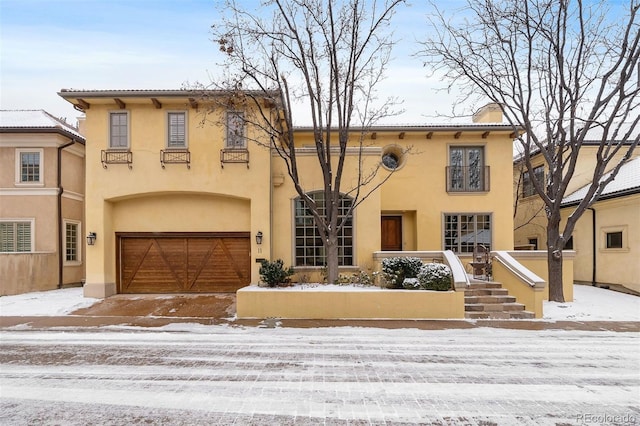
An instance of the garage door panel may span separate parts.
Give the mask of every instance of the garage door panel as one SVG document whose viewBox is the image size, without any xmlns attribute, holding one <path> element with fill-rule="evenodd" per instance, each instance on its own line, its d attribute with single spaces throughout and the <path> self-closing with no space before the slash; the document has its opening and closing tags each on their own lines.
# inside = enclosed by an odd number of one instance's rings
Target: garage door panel
<svg viewBox="0 0 640 426">
<path fill-rule="evenodd" d="M 250 245 L 248 237 L 205 237 L 201 236 L 195 237 L 184 236 L 178 237 L 165 236 L 141 237 L 121 237 L 119 246 L 120 270 L 118 286 L 120 293 L 166 293 L 189 292 L 233 292 L 250 283 Z"/>
</svg>

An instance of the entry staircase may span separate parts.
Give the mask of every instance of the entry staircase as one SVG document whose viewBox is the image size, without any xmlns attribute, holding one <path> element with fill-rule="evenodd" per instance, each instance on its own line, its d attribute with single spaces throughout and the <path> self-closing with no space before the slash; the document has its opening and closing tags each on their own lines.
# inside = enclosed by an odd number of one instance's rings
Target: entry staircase
<svg viewBox="0 0 640 426">
<path fill-rule="evenodd" d="M 465 291 L 465 318 L 470 319 L 530 319 L 535 318 L 535 313 L 526 310 L 524 305 L 516 302 L 516 298 L 508 294 L 508 290 L 503 288 L 501 283 L 492 281 L 486 281 L 475 279 L 470 279 L 470 285 Z"/>
</svg>

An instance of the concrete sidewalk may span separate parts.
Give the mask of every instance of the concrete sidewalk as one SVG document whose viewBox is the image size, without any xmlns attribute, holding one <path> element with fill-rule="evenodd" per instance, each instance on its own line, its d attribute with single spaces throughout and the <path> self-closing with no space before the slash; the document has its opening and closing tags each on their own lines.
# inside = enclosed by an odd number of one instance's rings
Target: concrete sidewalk
<svg viewBox="0 0 640 426">
<path fill-rule="evenodd" d="M 640 332 L 640 321 L 553 321 L 531 320 L 337 320 L 235 319 L 235 294 L 220 293 L 215 294 L 147 295 L 127 295 L 121 294 L 109 297 L 87 308 L 80 309 L 64 316 L 10 316 L 0 317 L 0 328 L 28 327 L 32 329 L 44 329 L 58 327 L 87 327 L 91 328 L 109 326 L 160 327 L 175 323 L 193 323 L 205 325 L 223 325 L 270 328 L 280 327 L 291 328 L 356 327 L 369 327 L 389 329 L 410 328 L 427 330 L 462 329 L 485 327 L 532 330 L 572 330 L 597 331 Z"/>
</svg>

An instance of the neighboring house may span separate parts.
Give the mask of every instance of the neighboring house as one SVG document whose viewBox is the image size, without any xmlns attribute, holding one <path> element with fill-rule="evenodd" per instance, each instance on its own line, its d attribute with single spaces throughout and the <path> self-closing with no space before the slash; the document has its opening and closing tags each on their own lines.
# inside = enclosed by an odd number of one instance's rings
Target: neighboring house
<svg viewBox="0 0 640 426">
<path fill-rule="evenodd" d="M 0 115 L 0 295 L 8 295 L 59 288 L 65 285 L 80 284 L 84 278 L 84 164 L 85 140 L 77 129 L 41 110 L 1 110 Z"/>
<path fill-rule="evenodd" d="M 542 155 L 538 153 L 532 156 L 533 174 L 529 173 L 523 162 L 518 158 L 514 161 L 513 172 L 515 209 L 514 218 L 514 245 L 517 250 L 547 250 L 546 219 L 543 202 L 535 191 L 532 180 L 537 179 L 544 182 L 549 171 Z M 589 282 L 593 281 L 593 250 L 589 248 L 594 240 L 589 236 L 585 242 L 585 235 L 593 235 L 591 231 L 586 234 L 586 223 L 591 223 L 590 215 L 592 211 L 586 211 L 565 246 L 565 250 L 575 250 L 574 268 L 573 272 L 575 280 Z M 563 201 L 563 218 L 573 211 L 570 204 L 564 205 L 572 200 L 578 190 L 587 191 L 583 188 L 591 183 L 600 142 L 587 140 L 581 148 L 574 174 L 567 188 L 567 195 Z M 631 282 L 638 282 L 638 278 L 630 279 L 614 272 L 617 268 L 606 263 L 606 256 L 597 261 L 598 269 L 597 282 L 627 285 Z M 631 208 L 618 209 L 618 212 L 630 215 L 626 217 L 617 217 L 618 222 L 626 224 L 638 220 L 638 211 Z M 615 181 L 608 185 L 604 193 L 615 192 L 620 178 L 618 176 Z M 620 153 L 611 163 L 610 168 L 619 161 L 624 153 Z M 640 153 L 636 149 L 631 157 L 635 159 Z M 631 245 L 635 241 L 632 235 L 628 241 Z M 603 251 L 600 240 L 598 251 Z M 594 208 L 605 205 L 598 202 Z M 622 202 L 626 204 L 629 199 L 625 198 Z M 630 225 L 629 232 L 635 228 Z M 606 249 L 608 254 L 614 252 Z M 563 221 L 560 229 L 564 227 Z M 607 198 L 604 194 L 602 199 Z M 603 221 L 601 226 L 605 226 Z M 602 281 L 606 277 L 606 281 Z"/>
<path fill-rule="evenodd" d="M 640 157 L 629 161 L 621 167 L 614 181 L 607 185 L 599 199 L 577 222 L 573 235 L 573 248 L 577 253 L 574 263 L 574 278 L 578 281 L 607 284 L 619 284 L 640 293 L 640 220 Z M 565 220 L 584 197 L 588 188 L 584 186 L 563 199 L 562 217 Z"/>
<path fill-rule="evenodd" d="M 311 217 L 301 203 L 288 176 L 282 159 L 269 149 L 269 137 L 242 119 L 249 109 L 222 106 L 228 93 L 211 91 L 200 98 L 185 90 L 140 90 L 88 91 L 62 90 L 59 95 L 86 113 L 83 130 L 87 139 L 86 210 L 85 233 L 95 232 L 95 245 L 87 247 L 87 281 L 84 295 L 103 297 L 116 293 L 232 291 L 259 280 L 259 260 L 280 258 L 296 268 L 297 279 L 322 272 L 325 253 Z M 380 166 L 379 172 L 364 190 L 383 184 L 355 210 L 341 233 L 340 266 L 345 272 L 374 269 L 376 253 L 383 251 L 439 251 L 451 248 L 469 262 L 475 244 L 482 243 L 495 250 L 513 250 L 512 183 L 512 126 L 502 124 L 501 110 L 492 104 L 477 113 L 472 123 L 416 126 L 381 126 L 367 129 L 362 151 L 358 148 L 360 131 L 353 128 L 343 180 L 343 211 L 353 201 L 348 192 L 356 178 L 358 160 L 370 171 Z M 303 187 L 318 202 L 322 202 L 322 182 L 310 128 L 297 128 L 294 135 Z"/>
</svg>

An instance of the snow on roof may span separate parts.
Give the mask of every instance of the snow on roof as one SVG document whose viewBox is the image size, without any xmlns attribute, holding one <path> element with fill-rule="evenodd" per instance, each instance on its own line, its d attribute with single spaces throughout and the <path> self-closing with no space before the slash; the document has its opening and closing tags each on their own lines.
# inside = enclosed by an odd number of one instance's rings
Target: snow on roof
<svg viewBox="0 0 640 426">
<path fill-rule="evenodd" d="M 84 141 L 84 137 L 79 133 L 78 129 L 42 110 L 0 110 L 0 128 L 5 129 L 20 129 L 37 131 L 39 129 L 56 129 L 81 139 Z"/>
<path fill-rule="evenodd" d="M 636 189 L 640 190 L 640 156 L 623 165 L 620 169 L 614 180 L 607 185 L 599 198 L 610 198 L 619 193 L 625 193 L 631 190 Z M 590 184 L 588 184 L 569 195 L 563 199 L 562 204 L 563 206 L 575 203 L 581 201 L 587 193 Z M 607 173 L 602 179 L 606 179 L 611 173 Z"/>
</svg>

